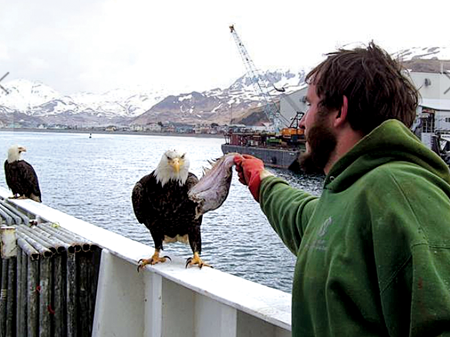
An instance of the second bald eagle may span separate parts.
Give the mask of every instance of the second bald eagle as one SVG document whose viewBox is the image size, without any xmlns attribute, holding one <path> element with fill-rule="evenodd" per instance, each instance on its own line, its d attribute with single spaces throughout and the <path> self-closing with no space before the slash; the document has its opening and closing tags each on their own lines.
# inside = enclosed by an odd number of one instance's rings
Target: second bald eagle
<svg viewBox="0 0 450 337">
<path fill-rule="evenodd" d="M 13 198 L 23 199 L 28 198 L 41 203 L 41 192 L 39 186 L 37 174 L 31 164 L 21 159 L 21 153 L 27 151 L 23 146 L 13 145 L 8 149 L 8 156 L 4 164 L 5 176 L 8 187 L 13 191 Z"/>
</svg>

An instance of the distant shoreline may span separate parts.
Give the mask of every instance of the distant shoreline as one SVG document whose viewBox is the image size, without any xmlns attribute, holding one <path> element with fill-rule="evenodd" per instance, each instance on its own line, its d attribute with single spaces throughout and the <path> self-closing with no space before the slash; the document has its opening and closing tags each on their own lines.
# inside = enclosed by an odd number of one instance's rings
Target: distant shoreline
<svg viewBox="0 0 450 337">
<path fill-rule="evenodd" d="M 74 133 L 93 134 L 91 135 L 100 134 L 123 135 L 132 135 L 155 136 L 162 136 L 183 137 L 206 138 L 224 138 L 224 135 L 220 134 L 199 134 L 191 133 L 187 134 L 179 133 L 163 133 L 151 132 L 129 131 L 111 131 L 97 130 L 93 131 L 87 130 L 61 129 L 62 130 L 54 129 L 16 128 L 12 129 L 8 128 L 0 128 L 0 132 L 6 131 L 9 132 L 31 132 L 54 133 Z"/>
</svg>

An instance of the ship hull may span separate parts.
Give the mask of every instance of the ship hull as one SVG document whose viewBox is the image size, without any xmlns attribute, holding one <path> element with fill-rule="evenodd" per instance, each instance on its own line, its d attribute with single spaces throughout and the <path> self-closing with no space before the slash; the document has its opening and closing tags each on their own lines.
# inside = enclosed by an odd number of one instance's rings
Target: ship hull
<svg viewBox="0 0 450 337">
<path fill-rule="evenodd" d="M 298 167 L 298 163 L 297 159 L 302 150 L 301 148 L 290 148 L 284 149 L 261 147 L 257 147 L 236 145 L 226 144 L 222 144 L 222 152 L 225 154 L 235 152 L 242 154 L 246 154 L 254 156 L 262 160 L 266 166 L 275 168 L 286 169 L 290 169 L 294 170 Z"/>
</svg>

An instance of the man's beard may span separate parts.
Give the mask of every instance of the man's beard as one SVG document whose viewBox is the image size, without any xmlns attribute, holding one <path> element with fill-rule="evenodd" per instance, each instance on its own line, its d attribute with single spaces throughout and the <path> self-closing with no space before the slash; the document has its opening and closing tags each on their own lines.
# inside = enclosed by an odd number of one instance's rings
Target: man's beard
<svg viewBox="0 0 450 337">
<path fill-rule="evenodd" d="M 322 123 L 321 124 L 320 117 L 316 124 L 309 130 L 307 140 L 309 147 L 309 152 L 300 155 L 298 160 L 302 169 L 308 174 L 317 173 L 323 174 L 325 166 L 327 165 L 331 155 L 336 148 L 337 142 L 335 134 L 327 126 Z"/>
</svg>

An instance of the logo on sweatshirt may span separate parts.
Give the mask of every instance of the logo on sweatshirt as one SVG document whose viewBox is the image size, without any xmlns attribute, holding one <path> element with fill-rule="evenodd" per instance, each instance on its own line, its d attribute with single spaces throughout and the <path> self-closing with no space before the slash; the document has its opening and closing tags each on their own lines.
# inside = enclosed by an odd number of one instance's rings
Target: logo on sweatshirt
<svg viewBox="0 0 450 337">
<path fill-rule="evenodd" d="M 332 224 L 333 220 L 331 216 L 329 218 L 325 220 L 323 224 L 322 224 L 319 232 L 319 236 L 322 237 L 327 233 L 328 229 L 328 227 Z"/>
</svg>

